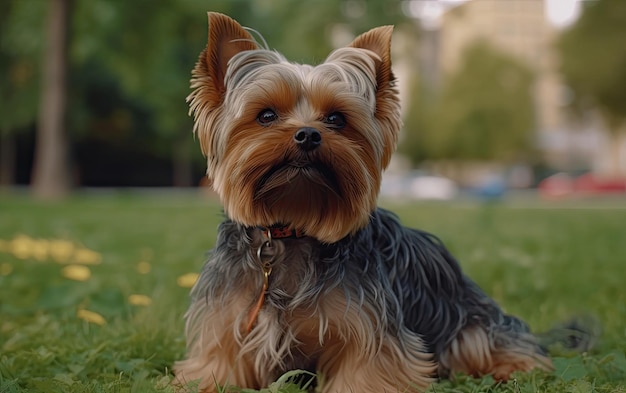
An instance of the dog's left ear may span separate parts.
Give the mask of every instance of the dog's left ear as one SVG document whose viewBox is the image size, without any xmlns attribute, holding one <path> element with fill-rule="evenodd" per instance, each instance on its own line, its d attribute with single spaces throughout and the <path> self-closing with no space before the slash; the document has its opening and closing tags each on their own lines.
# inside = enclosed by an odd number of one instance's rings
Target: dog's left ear
<svg viewBox="0 0 626 393">
<path fill-rule="evenodd" d="M 400 108 L 398 92 L 395 86 L 395 77 L 393 74 L 391 66 L 391 43 L 393 30 L 393 26 L 383 26 L 373 29 L 356 37 L 349 46 L 361 49 L 366 49 L 372 52 L 376 55 L 374 58 L 376 69 L 376 111 L 375 115 L 382 127 L 385 139 L 385 143 L 382 160 L 382 167 L 386 168 L 395 149 L 401 124 Z"/>
<path fill-rule="evenodd" d="M 391 42 L 393 30 L 393 26 L 382 26 L 373 29 L 356 37 L 353 42 L 349 45 L 351 47 L 365 49 L 372 51 L 379 57 L 376 59 L 377 71 L 377 83 L 378 89 L 385 89 L 395 79 L 392 72 L 391 65 Z"/>
</svg>

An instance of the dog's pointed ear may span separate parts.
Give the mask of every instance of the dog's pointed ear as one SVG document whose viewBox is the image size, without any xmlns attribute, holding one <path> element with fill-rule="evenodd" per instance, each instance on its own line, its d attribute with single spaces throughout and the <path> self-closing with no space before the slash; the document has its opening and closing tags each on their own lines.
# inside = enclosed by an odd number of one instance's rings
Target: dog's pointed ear
<svg viewBox="0 0 626 393">
<path fill-rule="evenodd" d="M 233 56 L 243 51 L 259 49 L 252 36 L 237 22 L 231 18 L 223 14 L 212 12 L 208 12 L 208 40 L 206 48 L 201 54 L 193 71 L 193 78 L 198 80 L 202 79 L 206 84 L 203 86 L 208 88 L 207 95 L 204 97 L 209 100 L 213 106 L 220 103 L 225 91 L 224 80 L 229 62 Z"/>
<path fill-rule="evenodd" d="M 372 56 L 375 63 L 376 70 L 376 117 L 385 132 L 383 134 L 385 138 L 384 149 L 382 159 L 382 167 L 386 168 L 395 149 L 401 124 L 400 107 L 398 93 L 395 84 L 395 77 L 393 74 L 391 66 L 391 42 L 393 30 L 393 26 L 383 26 L 373 29 L 356 37 L 349 46 L 355 48 L 370 50 L 376 56 Z"/>
<path fill-rule="evenodd" d="M 377 66 L 377 84 L 379 89 L 383 89 L 389 86 L 390 83 L 394 81 L 394 78 L 391 67 L 391 43 L 393 30 L 393 26 L 383 26 L 372 29 L 367 32 L 357 36 L 349 46 L 356 48 L 366 49 L 375 53 L 378 57 L 376 62 Z"/>
<path fill-rule="evenodd" d="M 259 49 L 252 37 L 239 23 L 227 16 L 219 13 L 208 12 L 208 40 L 206 48 L 202 51 L 192 71 L 191 85 L 192 91 L 187 98 L 190 108 L 190 113 L 194 119 L 194 131 L 199 138 L 202 152 L 209 157 L 208 164 L 208 174 L 212 171 L 215 158 L 211 150 L 214 143 L 213 132 L 209 132 L 218 107 L 222 104 L 226 90 L 224 82 L 230 60 L 237 54 L 243 51 Z"/>
</svg>

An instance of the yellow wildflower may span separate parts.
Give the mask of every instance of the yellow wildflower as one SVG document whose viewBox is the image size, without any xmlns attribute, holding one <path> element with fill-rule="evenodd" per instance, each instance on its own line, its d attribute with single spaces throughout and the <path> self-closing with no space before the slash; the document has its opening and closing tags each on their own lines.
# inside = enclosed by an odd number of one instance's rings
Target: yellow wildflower
<svg viewBox="0 0 626 393">
<path fill-rule="evenodd" d="M 190 288 L 194 285 L 198 278 L 198 273 L 187 273 L 177 278 L 177 284 L 181 287 L 186 288 Z"/>
<path fill-rule="evenodd" d="M 85 265 L 96 265 L 101 263 L 102 259 L 101 254 L 92 250 L 85 248 L 81 248 L 75 250 L 73 257 L 74 263 Z"/>
<path fill-rule="evenodd" d="M 49 252 L 51 256 L 56 262 L 61 263 L 69 263 L 69 261 L 74 252 L 75 247 L 73 243 L 69 241 L 65 240 L 54 240 L 50 242 Z"/>
<path fill-rule="evenodd" d="M 32 248 L 33 240 L 29 237 L 25 235 L 18 235 L 12 239 L 10 248 L 13 255 L 17 258 L 22 259 L 26 259 L 30 257 Z"/>
<path fill-rule="evenodd" d="M 85 281 L 89 279 L 91 275 L 91 271 L 87 267 L 79 265 L 68 265 L 62 269 L 62 275 L 67 278 L 78 281 Z"/>
<path fill-rule="evenodd" d="M 131 294 L 128 298 L 128 300 L 131 305 L 142 306 L 147 306 L 151 304 L 153 300 L 149 297 L 145 295 L 137 294 Z"/>
<path fill-rule="evenodd" d="M 33 258 L 39 261 L 44 261 L 48 258 L 49 250 L 49 241 L 44 239 L 39 239 L 37 240 L 33 240 L 31 244 L 31 253 Z"/>
<path fill-rule="evenodd" d="M 84 309 L 79 309 L 77 312 L 77 317 L 85 321 L 96 324 L 101 326 L 107 323 L 103 316 L 95 312 Z"/>
<path fill-rule="evenodd" d="M 142 274 L 146 274 L 150 272 L 151 270 L 151 264 L 148 262 L 144 261 L 140 261 L 136 266 L 136 269 L 138 273 Z"/>
</svg>

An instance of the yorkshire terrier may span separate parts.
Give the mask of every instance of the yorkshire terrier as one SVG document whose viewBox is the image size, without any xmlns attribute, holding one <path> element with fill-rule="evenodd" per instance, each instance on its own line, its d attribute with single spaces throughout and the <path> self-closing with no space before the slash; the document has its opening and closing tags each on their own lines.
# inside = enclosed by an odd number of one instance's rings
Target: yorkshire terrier
<svg viewBox="0 0 626 393">
<path fill-rule="evenodd" d="M 461 373 L 477 376 L 490 375 L 497 380 L 507 380 L 514 371 L 551 368 L 551 362 L 524 321 L 507 314 L 462 272 L 458 263 L 437 238 L 428 233 L 403 227 L 395 215 L 376 206 L 383 173 L 394 151 L 401 126 L 400 105 L 390 60 L 391 26 L 378 27 L 357 37 L 350 45 L 333 51 L 321 65 L 313 66 L 290 63 L 280 54 L 260 46 L 246 29 L 226 15 L 209 13 L 208 43 L 193 70 L 189 100 L 195 131 L 208 162 L 207 176 L 222 202 L 228 219 L 220 225 L 216 244 L 192 291 L 192 303 L 186 315 L 187 357 L 173 367 L 179 384 L 196 381 L 203 392 L 216 392 L 219 386 L 263 388 L 290 369 L 310 370 L 320 376 L 317 389 L 325 393 L 423 392 L 435 378 Z"/>
</svg>

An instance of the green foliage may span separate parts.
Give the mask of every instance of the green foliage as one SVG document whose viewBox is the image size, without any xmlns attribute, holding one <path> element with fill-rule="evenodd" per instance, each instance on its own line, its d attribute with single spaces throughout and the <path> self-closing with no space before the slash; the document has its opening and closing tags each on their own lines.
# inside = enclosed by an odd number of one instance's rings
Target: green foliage
<svg viewBox="0 0 626 393">
<path fill-rule="evenodd" d="M 85 155 L 83 148 L 91 146 L 122 150 L 141 149 L 153 156 L 202 159 L 191 137 L 192 124 L 185 99 L 189 92 L 190 73 L 207 39 L 207 11 L 222 12 L 255 29 L 264 37 L 270 47 L 284 52 L 287 57 L 302 62 L 321 62 L 332 48 L 333 26 L 340 24 L 347 33 L 356 34 L 381 24 L 400 23 L 404 18 L 400 9 L 401 1 L 351 0 L 300 1 L 296 0 L 261 1 L 237 0 L 155 2 L 150 0 L 122 1 L 100 0 L 77 0 L 72 2 L 69 51 L 69 100 L 67 118 L 67 132 L 73 149 L 69 149 L 79 166 Z M 44 19 L 50 2 L 43 1 L 5 0 L 0 5 L 0 73 L 9 77 L 0 79 L 0 131 L 7 134 L 25 128 L 32 129 L 37 115 L 41 67 L 47 63 L 41 59 Z"/>
<path fill-rule="evenodd" d="M 147 145 L 159 155 L 171 155 L 172 143 L 184 138 L 191 139 L 191 121 L 185 99 L 189 91 L 189 75 L 198 54 L 206 42 L 206 21 L 202 4 L 198 2 L 157 3 L 149 1 L 117 2 L 96 0 L 77 2 L 73 20 L 72 53 L 72 63 L 79 72 L 77 79 L 84 75 L 73 96 L 75 108 L 82 108 L 86 113 L 74 127 L 79 130 L 86 130 L 90 133 L 103 131 L 100 137 L 106 140 L 119 139 L 121 143 Z M 82 102 L 90 96 L 101 96 L 118 99 L 98 103 L 86 107 Z"/>
<path fill-rule="evenodd" d="M 336 0 L 316 1 L 277 0 L 273 1 L 253 2 L 256 13 L 252 15 L 253 19 L 242 18 L 240 22 L 246 24 L 261 33 L 268 43 L 270 48 L 274 48 L 285 55 L 291 60 L 302 63 L 320 63 L 334 47 L 332 40 L 335 27 L 341 26 L 345 32 L 355 36 L 374 27 L 386 24 L 400 24 L 407 21 L 405 16 L 401 12 L 401 1 L 397 0 L 388 1 L 370 0 Z"/>
<path fill-rule="evenodd" d="M 15 0 L 7 0 L 0 3 L 0 76 L 0 103 L 0 132 L 7 133 L 17 131 L 31 124 L 36 116 L 38 100 L 38 88 L 40 68 L 40 53 L 42 49 L 42 31 L 38 28 L 33 29 L 32 26 L 43 26 L 45 9 L 31 2 Z"/>
<path fill-rule="evenodd" d="M 304 2 L 295 0 L 281 0 L 275 1 L 221 0 L 205 3 L 194 0 L 183 0 L 174 2 L 89 0 L 74 1 L 71 34 L 70 67 L 76 82 L 87 83 L 79 74 L 87 74 L 90 80 L 118 86 L 122 95 L 149 109 L 154 119 L 152 126 L 168 144 L 168 138 L 180 135 L 180 129 L 191 130 L 185 98 L 189 92 L 190 72 L 207 39 L 207 11 L 223 12 L 261 33 L 271 47 L 285 52 L 286 56 L 303 61 L 321 61 L 332 48 L 331 42 L 332 26 L 338 23 L 347 24 L 354 35 L 380 24 L 398 23 L 403 20 L 399 0 L 385 3 L 373 0 Z M 47 9 L 47 2 L 3 1 L 0 10 L 2 50 L 0 54 L 0 72 L 11 77 L 0 86 L 6 115 L 1 118 L 8 128 L 34 121 L 38 87 L 36 83 L 40 71 L 38 65 L 43 33 L 43 17 Z M 87 110 L 79 105 L 88 93 L 85 89 L 75 88 L 71 91 L 77 109 Z M 72 110 L 68 117 L 83 119 L 91 116 Z M 77 129 L 94 124 L 74 121 Z M 24 99 L 18 93 L 30 98 L 29 105 L 23 105 Z"/>
<path fill-rule="evenodd" d="M 574 103 L 574 108 L 580 111 L 591 108 L 598 108 L 603 114 L 614 132 L 626 119 L 626 46 L 623 41 L 626 36 L 626 2 L 622 1 L 602 0 L 583 2 L 583 13 L 577 22 L 563 34 L 557 45 L 562 60 L 561 69 L 568 84 L 575 92 Z"/>
<path fill-rule="evenodd" d="M 213 244 L 221 217 L 219 205 L 197 195 L 159 196 L 122 195 L 81 197 L 60 203 L 43 204 L 21 196 L 0 196 L 0 387 L 0 392 L 173 392 L 171 365 L 184 356 L 183 315 L 188 305 L 189 289 L 178 286 L 177 277 L 201 269 L 205 251 Z M 543 331 L 577 313 L 593 313 L 601 322 L 604 332 L 595 349 L 587 354 L 556 354 L 554 372 L 518 373 L 510 383 L 496 383 L 489 377 L 478 379 L 458 375 L 454 381 L 442 381 L 429 388 L 428 393 L 476 392 L 600 392 L 626 392 L 626 341 L 623 322 L 626 318 L 623 266 L 626 251 L 622 230 L 626 215 L 623 202 L 561 202 L 553 204 L 530 201 L 487 206 L 471 203 L 420 203 L 390 206 L 406 224 L 436 233 L 459 259 L 468 275 L 473 278 L 509 312 L 521 316 L 537 331 Z M 89 248 L 102 257 L 82 260 L 92 273 L 86 281 L 69 280 L 64 274 L 69 263 L 69 244 L 76 250 Z M 258 393 L 304 393 L 291 382 L 292 372 Z M 27 249 L 12 241 L 20 235 L 47 241 L 48 253 L 34 253 L 33 243 Z M 77 311 L 83 309 L 98 313 L 105 320 L 102 325 L 80 318 Z M 131 294 L 142 294 L 153 300 L 149 305 L 137 305 L 128 301 Z M 254 392 L 248 389 L 230 389 L 236 392 Z M 54 243 L 63 247 L 52 253 Z"/>
<path fill-rule="evenodd" d="M 424 85 L 424 81 L 416 75 L 410 83 L 409 104 L 409 109 L 405 117 L 405 122 L 401 140 L 398 145 L 398 151 L 412 160 L 414 164 L 437 157 L 433 153 L 433 146 L 429 139 L 435 130 L 435 124 L 434 113 L 437 103 L 435 92 Z"/>
<path fill-rule="evenodd" d="M 415 94 L 418 103 L 412 103 L 407 121 L 406 132 L 408 148 L 402 148 L 416 162 L 426 159 L 455 159 L 512 161 L 524 158 L 531 152 L 532 138 L 534 127 L 533 103 L 530 90 L 532 86 L 532 73 L 520 62 L 492 48 L 486 42 L 476 42 L 468 47 L 464 54 L 460 68 L 446 79 L 441 93 L 431 103 L 425 94 Z"/>
<path fill-rule="evenodd" d="M 306 392 L 306 390 L 314 381 L 315 374 L 301 370 L 293 370 L 284 374 L 266 388 L 259 390 L 249 389 L 245 389 L 234 387 L 229 387 L 219 391 L 221 393 L 299 393 Z M 296 379 L 302 379 L 303 377 L 305 382 L 301 386 L 293 382 Z"/>
</svg>

